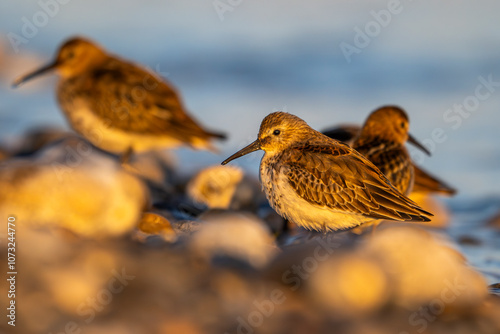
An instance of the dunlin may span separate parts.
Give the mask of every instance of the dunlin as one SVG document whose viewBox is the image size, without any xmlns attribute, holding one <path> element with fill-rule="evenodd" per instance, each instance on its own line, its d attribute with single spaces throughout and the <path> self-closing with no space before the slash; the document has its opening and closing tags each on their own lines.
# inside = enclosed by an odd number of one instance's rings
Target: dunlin
<svg viewBox="0 0 500 334">
<path fill-rule="evenodd" d="M 390 181 L 398 190 L 404 194 L 408 195 L 412 190 L 414 181 L 414 168 L 408 152 L 405 146 L 407 140 L 430 155 L 430 152 L 409 134 L 409 120 L 405 111 L 398 107 L 394 106 L 384 106 L 374 111 L 369 115 L 361 129 L 360 133 L 354 141 L 352 147 L 371 161 Z"/>
<path fill-rule="evenodd" d="M 407 160 L 409 156 L 404 144 L 407 137 L 409 142 L 422 149 L 423 147 L 402 127 L 407 127 L 408 119 L 405 112 L 397 107 L 386 106 L 378 109 L 372 113 L 365 123 L 364 133 L 361 134 L 362 127 L 352 124 L 347 124 L 327 129 L 323 133 L 329 137 L 343 142 L 351 146 L 364 155 L 378 167 L 400 191 L 405 192 L 406 185 L 410 183 L 408 173 L 413 168 L 414 179 L 412 192 L 431 193 L 438 193 L 444 195 L 455 195 L 456 190 L 438 178 L 411 161 L 410 167 Z M 399 121 L 399 130 L 396 126 Z"/>
<path fill-rule="evenodd" d="M 179 96 L 174 88 L 155 74 L 136 65 L 109 54 L 102 48 L 89 40 L 81 38 L 72 38 L 64 43 L 60 48 L 54 62 L 19 78 L 12 84 L 15 87 L 36 76 L 54 70 L 60 75 L 57 91 L 58 102 L 73 129 L 101 149 L 128 157 L 133 152 L 175 147 L 184 144 L 197 149 L 213 149 L 210 140 L 214 138 L 223 139 L 225 135 L 204 129 L 187 113 Z"/>
<path fill-rule="evenodd" d="M 271 205 L 280 215 L 302 227 L 319 231 L 328 231 L 350 228 L 365 223 L 382 219 L 401 221 L 427 221 L 432 214 L 422 209 L 391 185 L 387 178 L 365 157 L 347 145 L 332 139 L 309 127 L 307 123 L 298 117 L 284 112 L 276 112 L 267 116 L 261 124 L 257 140 L 225 160 L 222 164 L 226 164 L 230 161 L 257 150 L 265 150 L 260 166 L 260 175 L 262 186 Z"/>
</svg>

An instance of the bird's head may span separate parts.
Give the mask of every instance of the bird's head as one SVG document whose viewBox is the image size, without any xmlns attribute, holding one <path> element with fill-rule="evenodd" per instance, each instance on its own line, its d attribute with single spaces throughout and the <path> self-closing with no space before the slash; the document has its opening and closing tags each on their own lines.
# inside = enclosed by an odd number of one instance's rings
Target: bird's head
<svg viewBox="0 0 500 334">
<path fill-rule="evenodd" d="M 307 123 L 298 117 L 288 113 L 282 112 L 274 112 L 265 117 L 261 124 L 257 140 L 234 154 L 223 162 L 222 164 L 226 164 L 232 160 L 236 159 L 242 156 L 258 150 L 263 150 L 267 153 L 273 154 L 274 153 L 279 152 L 296 143 L 305 140 L 316 133 L 313 129 L 309 127 Z"/>
<path fill-rule="evenodd" d="M 359 137 L 371 138 L 369 137 L 377 137 L 403 145 L 408 141 L 425 152 L 430 155 L 430 152 L 409 133 L 409 119 L 407 113 L 402 109 L 396 106 L 384 106 L 377 109 L 370 114 L 364 124 Z"/>
<path fill-rule="evenodd" d="M 87 39 L 76 37 L 68 40 L 61 46 L 54 61 L 49 64 L 18 78 L 14 81 L 13 86 L 16 87 L 29 80 L 43 74 L 51 71 L 55 71 L 63 77 L 68 78 L 79 74 L 98 64 L 107 58 L 106 52 L 100 47 Z"/>
</svg>

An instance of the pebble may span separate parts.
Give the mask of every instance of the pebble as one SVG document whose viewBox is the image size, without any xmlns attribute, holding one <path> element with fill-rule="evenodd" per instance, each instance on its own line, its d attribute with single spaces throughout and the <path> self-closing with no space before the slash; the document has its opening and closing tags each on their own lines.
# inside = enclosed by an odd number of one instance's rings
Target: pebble
<svg viewBox="0 0 500 334">
<path fill-rule="evenodd" d="M 148 193 L 143 183 L 136 177 L 124 171 L 118 163 L 107 155 L 95 150 L 85 141 L 75 138 L 71 138 L 45 148 L 34 156 L 3 160 L 0 166 L 0 215 L 6 216 L 14 214 L 17 220 L 25 224 L 54 228 L 62 228 L 78 235 L 97 238 L 121 235 L 131 231 L 137 224 L 143 211 L 149 204 Z"/>
</svg>

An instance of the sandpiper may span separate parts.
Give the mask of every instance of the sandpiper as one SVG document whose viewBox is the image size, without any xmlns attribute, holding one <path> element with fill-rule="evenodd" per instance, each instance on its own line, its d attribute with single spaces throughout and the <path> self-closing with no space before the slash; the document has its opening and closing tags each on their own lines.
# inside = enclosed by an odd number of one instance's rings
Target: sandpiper
<svg viewBox="0 0 500 334">
<path fill-rule="evenodd" d="M 394 106 L 386 106 L 377 109 L 370 114 L 363 127 L 351 124 L 340 125 L 322 132 L 329 137 L 341 141 L 349 145 L 364 155 L 382 171 L 396 188 L 407 195 L 411 192 L 436 193 L 447 195 L 454 195 L 457 191 L 411 161 L 407 150 L 404 145 L 407 141 L 430 154 L 415 138 L 408 133 L 409 124 L 407 115 L 401 108 Z"/>
<path fill-rule="evenodd" d="M 109 54 L 101 47 L 86 39 L 77 37 L 65 42 L 60 48 L 55 60 L 51 63 L 14 81 L 13 86 L 16 87 L 28 80 L 54 69 L 60 76 L 57 91 L 58 102 L 73 129 L 99 148 L 114 153 L 129 156 L 133 151 L 138 152 L 164 148 L 171 148 L 184 144 L 197 149 L 214 149 L 210 141 L 212 138 L 224 139 L 225 135 L 204 129 L 187 113 L 179 96 L 174 88 L 155 74 L 134 64 Z"/>
<path fill-rule="evenodd" d="M 414 179 L 414 168 L 409 154 L 405 146 L 407 140 L 430 155 L 430 152 L 415 139 L 409 132 L 409 120 L 405 111 L 398 107 L 394 106 L 384 106 L 377 109 L 370 114 L 363 125 L 359 134 L 352 144 L 352 147 L 371 161 L 390 181 L 399 191 L 406 195 L 410 193 L 413 187 Z"/>
<path fill-rule="evenodd" d="M 361 224 L 382 219 L 401 221 L 427 221 L 432 214 L 422 209 L 391 185 L 387 178 L 378 170 L 376 166 L 359 153 L 347 145 L 332 139 L 309 127 L 307 123 L 298 117 L 284 112 L 270 113 L 262 122 L 257 140 L 234 154 L 221 164 L 226 164 L 232 160 L 257 150 L 265 150 L 260 166 L 260 176 L 263 189 L 272 207 L 285 218 L 307 229 L 321 231 L 328 231 L 351 228 Z"/>
</svg>

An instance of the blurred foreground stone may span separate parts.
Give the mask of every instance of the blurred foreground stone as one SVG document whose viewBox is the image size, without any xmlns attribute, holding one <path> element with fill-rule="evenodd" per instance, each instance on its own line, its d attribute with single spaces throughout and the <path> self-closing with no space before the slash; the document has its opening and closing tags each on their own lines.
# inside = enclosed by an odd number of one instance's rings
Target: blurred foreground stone
<svg viewBox="0 0 500 334">
<path fill-rule="evenodd" d="M 165 217 L 157 213 L 151 212 L 144 212 L 137 226 L 136 237 L 139 241 L 144 241 L 149 236 L 154 235 L 158 235 L 162 237 L 165 241 L 173 242 L 177 240 L 177 234 L 174 230 L 169 220 Z"/>
<path fill-rule="evenodd" d="M 188 183 L 186 187 L 186 191 L 189 197 L 196 203 L 202 204 L 211 209 L 221 209 L 242 210 L 256 212 L 262 204 L 268 205 L 265 196 L 261 190 L 260 182 L 256 178 L 244 174 L 243 170 L 238 167 L 232 166 L 222 166 L 218 165 L 205 168 L 196 174 Z"/>
<path fill-rule="evenodd" d="M 260 268 L 267 264 L 277 250 L 270 232 L 265 223 L 255 216 L 248 213 L 224 212 L 215 212 L 217 213 L 205 214 L 199 218 L 204 221 L 199 230 L 193 234 L 190 240 L 190 245 L 193 252 L 206 259 L 212 259 L 218 256 L 232 257 L 246 261 L 254 267 Z"/>
<path fill-rule="evenodd" d="M 430 233 L 422 229 L 409 227 L 395 227 L 381 230 L 365 245 L 364 252 L 376 256 L 384 271 L 389 274 L 392 285 L 392 292 L 395 304 L 400 305 L 410 310 L 432 302 L 436 299 L 441 300 L 444 306 L 467 309 L 472 309 L 480 305 L 487 295 L 487 282 L 481 275 L 466 265 L 464 257 L 455 250 L 449 247 Z"/>
<path fill-rule="evenodd" d="M 15 158 L 3 160 L 0 165 L 0 215 L 6 217 L 13 214 L 19 224 L 59 227 L 77 234 L 92 237 L 103 237 L 123 234 L 134 228 L 148 202 L 147 190 L 139 179 L 124 171 L 115 160 L 91 147 L 88 143 L 77 138 L 68 138 L 46 147 L 35 155 L 25 158 Z"/>
<path fill-rule="evenodd" d="M 243 176 L 243 172 L 239 167 L 229 166 L 222 166 L 218 165 L 207 168 L 201 171 L 191 179 L 187 186 L 187 194 L 196 202 L 204 204 L 209 208 L 228 209 L 237 187 Z"/>
</svg>

